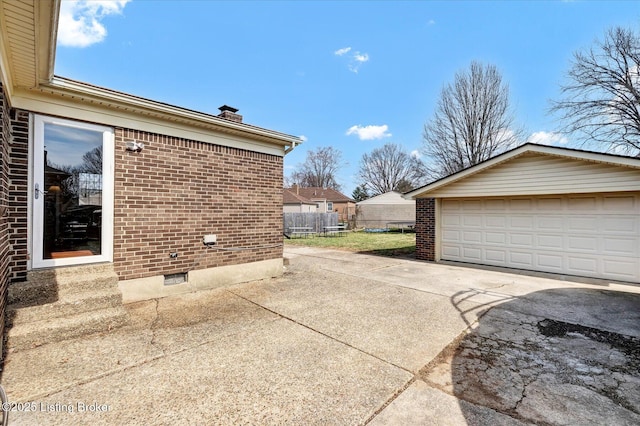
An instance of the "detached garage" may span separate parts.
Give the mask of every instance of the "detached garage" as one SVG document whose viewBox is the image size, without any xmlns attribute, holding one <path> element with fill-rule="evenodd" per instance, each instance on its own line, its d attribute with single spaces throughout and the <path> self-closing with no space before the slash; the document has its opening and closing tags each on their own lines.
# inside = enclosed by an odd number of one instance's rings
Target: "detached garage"
<svg viewBox="0 0 640 426">
<path fill-rule="evenodd" d="M 446 260 L 572 275 L 635 282 L 640 282 L 640 159 L 578 150 L 531 144 L 527 144 L 404 195 L 416 199 L 417 258 L 424 260 Z"/>
</svg>

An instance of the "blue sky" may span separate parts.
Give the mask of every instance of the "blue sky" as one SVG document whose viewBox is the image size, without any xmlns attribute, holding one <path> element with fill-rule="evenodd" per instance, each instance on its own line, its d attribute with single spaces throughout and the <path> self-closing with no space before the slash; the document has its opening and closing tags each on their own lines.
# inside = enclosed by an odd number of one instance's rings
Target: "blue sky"
<svg viewBox="0 0 640 426">
<path fill-rule="evenodd" d="M 55 74 L 160 101 L 213 114 L 224 103 L 238 108 L 247 123 L 302 137 L 307 141 L 285 157 L 285 175 L 304 160 L 308 150 L 330 145 L 342 151 L 345 164 L 337 179 L 349 196 L 357 184 L 357 172 L 361 155 L 389 142 L 401 144 L 409 152 L 420 152 L 423 124 L 431 117 L 443 86 L 452 81 L 456 72 L 467 68 L 473 60 L 497 66 L 509 87 L 516 120 L 531 141 L 568 146 L 580 143 L 556 134 L 558 123 L 547 113 L 550 99 L 557 99 L 574 51 L 590 47 L 611 26 L 640 29 L 640 2 L 592 1 L 410 1 L 168 1 L 139 0 L 62 2 Z"/>
</svg>

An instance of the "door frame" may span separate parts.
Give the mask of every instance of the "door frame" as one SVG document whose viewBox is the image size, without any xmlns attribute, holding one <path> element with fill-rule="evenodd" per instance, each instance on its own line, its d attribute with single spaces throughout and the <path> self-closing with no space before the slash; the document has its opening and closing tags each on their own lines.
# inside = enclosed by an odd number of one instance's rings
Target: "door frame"
<svg viewBox="0 0 640 426">
<path fill-rule="evenodd" d="M 34 269 L 76 265 L 104 262 L 113 262 L 114 194 L 114 130 L 110 127 L 80 121 L 30 113 L 29 131 L 28 200 L 28 240 L 29 252 L 28 269 Z M 36 174 L 39 167 L 43 170 L 44 155 L 39 153 L 44 150 L 44 123 L 66 126 L 94 131 L 102 133 L 103 161 L 102 192 L 101 255 L 72 257 L 56 259 L 43 259 L 42 223 L 43 219 L 43 202 L 37 202 L 35 198 L 35 188 L 36 182 L 42 190 L 44 177 Z M 42 195 L 39 200 L 44 200 Z"/>
</svg>

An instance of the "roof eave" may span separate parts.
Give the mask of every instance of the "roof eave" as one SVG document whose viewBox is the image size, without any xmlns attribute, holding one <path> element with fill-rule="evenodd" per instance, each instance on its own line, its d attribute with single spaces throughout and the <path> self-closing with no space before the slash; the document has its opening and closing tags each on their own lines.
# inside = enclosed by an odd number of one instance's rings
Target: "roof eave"
<svg viewBox="0 0 640 426">
<path fill-rule="evenodd" d="M 298 137 L 242 123 L 232 121 L 212 115 L 159 102 L 65 78 L 55 75 L 49 83 L 41 84 L 39 89 L 48 93 L 61 96 L 70 95 L 76 96 L 80 100 L 95 102 L 118 109 L 131 109 L 143 114 L 163 117 L 171 121 L 184 121 L 215 129 L 222 132 L 257 136 L 261 139 L 283 147 L 287 147 L 288 152 L 303 141 Z"/>
</svg>

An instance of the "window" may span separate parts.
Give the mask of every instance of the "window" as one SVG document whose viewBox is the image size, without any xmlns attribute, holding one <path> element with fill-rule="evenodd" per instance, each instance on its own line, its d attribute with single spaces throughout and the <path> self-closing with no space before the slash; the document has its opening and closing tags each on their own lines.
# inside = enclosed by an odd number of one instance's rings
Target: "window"
<svg viewBox="0 0 640 426">
<path fill-rule="evenodd" d="M 329 202 L 328 200 L 327 205 L 327 210 L 328 212 L 332 212 L 333 210 L 333 202 Z"/>
</svg>

